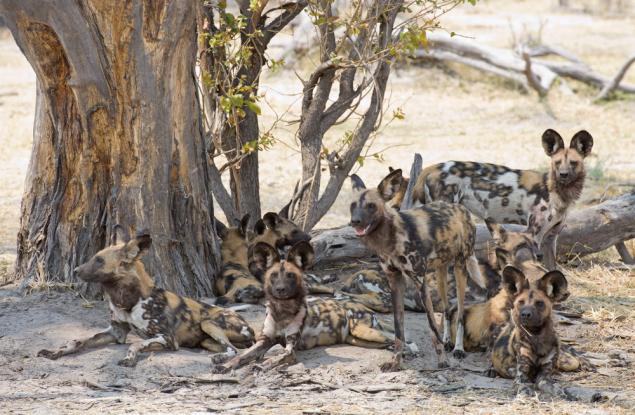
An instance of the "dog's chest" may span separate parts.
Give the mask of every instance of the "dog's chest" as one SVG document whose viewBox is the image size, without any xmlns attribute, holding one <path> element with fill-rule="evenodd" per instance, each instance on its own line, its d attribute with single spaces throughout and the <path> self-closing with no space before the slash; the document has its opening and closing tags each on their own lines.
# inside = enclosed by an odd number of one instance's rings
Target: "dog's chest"
<svg viewBox="0 0 635 415">
<path fill-rule="evenodd" d="M 165 306 L 165 301 L 161 301 L 161 298 L 151 296 L 145 299 L 140 298 L 138 302 L 129 310 L 118 307 L 110 300 L 109 305 L 111 312 L 111 319 L 115 321 L 129 324 L 135 333 L 144 338 L 153 337 L 158 334 L 167 334 L 167 318 L 164 314 Z"/>
</svg>

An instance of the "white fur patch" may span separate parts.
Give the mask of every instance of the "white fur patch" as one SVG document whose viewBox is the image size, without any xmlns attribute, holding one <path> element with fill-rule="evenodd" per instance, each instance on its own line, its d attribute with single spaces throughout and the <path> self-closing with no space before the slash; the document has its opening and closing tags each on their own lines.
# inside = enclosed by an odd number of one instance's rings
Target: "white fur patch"
<svg viewBox="0 0 635 415">
<path fill-rule="evenodd" d="M 117 307 L 111 302 L 108 303 L 112 313 L 112 319 L 119 322 L 127 323 L 139 330 L 144 331 L 149 327 L 150 320 L 144 319 L 143 316 L 145 310 L 143 306 L 152 301 L 152 297 L 146 298 L 148 299 L 138 301 L 129 312 L 123 309 Z"/>
</svg>

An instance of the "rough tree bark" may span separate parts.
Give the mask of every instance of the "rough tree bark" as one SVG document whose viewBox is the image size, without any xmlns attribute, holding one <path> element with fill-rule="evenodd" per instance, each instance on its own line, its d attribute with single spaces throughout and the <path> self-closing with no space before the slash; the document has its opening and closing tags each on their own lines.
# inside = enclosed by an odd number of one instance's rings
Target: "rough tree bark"
<svg viewBox="0 0 635 415">
<path fill-rule="evenodd" d="M 0 9 L 17 43 L 37 74 L 37 100 L 33 150 L 22 206 L 15 276 L 24 280 L 76 282 L 72 270 L 106 244 L 116 223 L 133 233 L 145 229 L 153 236 L 152 250 L 143 262 L 158 284 L 182 294 L 207 295 L 212 293 L 213 277 L 219 266 L 217 243 L 214 231 L 212 197 L 208 184 L 208 173 L 193 71 L 196 55 L 195 0 L 172 2 L 162 0 L 141 2 L 86 0 L 56 2 L 54 7 L 35 0 L 0 0 Z M 83 287 L 87 291 L 93 293 L 92 287 Z"/>
</svg>

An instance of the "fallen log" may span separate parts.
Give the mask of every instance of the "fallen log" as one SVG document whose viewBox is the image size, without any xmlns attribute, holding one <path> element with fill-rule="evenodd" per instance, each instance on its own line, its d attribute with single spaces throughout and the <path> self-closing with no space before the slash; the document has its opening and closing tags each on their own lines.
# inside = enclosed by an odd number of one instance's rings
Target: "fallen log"
<svg viewBox="0 0 635 415">
<path fill-rule="evenodd" d="M 494 75 L 505 78 L 526 89 L 530 87 L 540 92 L 541 96 L 547 93 L 557 78 L 571 78 L 602 90 L 593 101 L 597 101 L 607 98 L 611 92 L 618 91 L 629 93 L 635 93 L 635 85 L 623 83 L 624 76 L 635 60 L 635 56 L 629 57 L 621 67 L 615 76 L 610 78 L 596 73 L 587 65 L 579 60 L 571 53 L 563 49 L 544 45 L 525 50 L 526 57 L 507 49 L 493 47 L 484 45 L 475 40 L 453 36 L 439 32 L 428 33 L 428 49 L 419 49 L 414 52 L 413 59 L 428 59 L 444 62 L 457 62 Z M 549 54 L 564 57 L 568 62 L 556 61 L 541 59 L 533 59 L 537 56 L 545 56 Z M 528 84 L 526 75 L 528 62 L 531 68 L 532 75 Z"/>
<path fill-rule="evenodd" d="M 596 205 L 576 210 L 570 213 L 563 230 L 558 239 L 558 258 L 564 261 L 602 251 L 627 240 L 635 238 L 635 191 Z M 350 225 L 338 228 L 314 231 L 312 242 L 315 252 L 317 265 L 353 259 L 371 258 L 371 253 L 356 235 Z M 484 224 L 477 224 L 476 253 L 479 258 L 487 258 L 491 237 Z M 505 225 L 506 230 L 521 231 L 526 227 L 519 225 Z"/>
</svg>

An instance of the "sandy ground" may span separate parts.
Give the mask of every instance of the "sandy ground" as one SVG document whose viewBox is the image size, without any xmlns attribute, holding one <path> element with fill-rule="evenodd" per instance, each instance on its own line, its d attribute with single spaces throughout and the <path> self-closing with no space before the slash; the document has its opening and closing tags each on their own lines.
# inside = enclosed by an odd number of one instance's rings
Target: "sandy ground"
<svg viewBox="0 0 635 415">
<path fill-rule="evenodd" d="M 208 354 L 194 350 L 151 354 L 132 370 L 115 365 L 125 352 L 124 346 L 111 346 L 53 362 L 33 356 L 39 348 L 59 346 L 66 341 L 91 334 L 107 325 L 106 305 L 101 301 L 88 302 L 71 291 L 45 291 L 23 296 L 12 286 L 0 287 L 0 412 L 31 413 L 283 413 L 425 413 L 436 410 L 445 413 L 633 413 L 635 376 L 628 362 L 635 357 L 635 274 L 620 268 L 613 250 L 583 259 L 577 268 L 566 268 L 572 292 L 568 307 L 583 313 L 583 323 L 559 327 L 563 339 L 591 355 L 621 357 L 601 365 L 597 371 L 561 375 L 561 381 L 621 394 L 608 402 L 592 404 L 513 399 L 508 381 L 483 379 L 478 372 L 486 367 L 483 354 L 470 354 L 465 362 L 452 361 L 452 369 L 437 372 L 422 315 L 407 315 L 408 334 L 423 353 L 406 362 L 409 369 L 395 374 L 381 374 L 376 367 L 389 356 L 389 351 L 373 351 L 344 346 L 330 347 L 299 353 L 300 364 L 265 375 L 237 372 L 240 383 L 203 383 L 210 379 Z M 587 161 L 590 176 L 583 200 L 624 192 L 635 184 L 635 139 L 632 130 L 635 101 L 631 96 L 598 105 L 589 103 L 596 91 L 574 82 L 568 83 L 577 93 L 569 96 L 556 88 L 548 98 L 557 119 L 549 117 L 533 95 L 524 95 L 500 81 L 463 68 L 396 67 L 391 79 L 388 114 L 401 107 L 407 119 L 393 122 L 377 133 L 372 151 L 384 150 L 384 163 L 369 161 L 358 172 L 370 185 L 378 182 L 390 166 L 408 169 L 413 152 L 420 151 L 426 164 L 452 159 L 491 161 L 521 168 L 546 168 L 548 160 L 540 147 L 540 135 L 545 128 L 556 128 L 567 138 L 583 127 L 595 136 L 594 155 Z M 612 75 L 633 50 L 635 14 L 598 13 L 600 1 L 575 2 L 597 13 L 565 12 L 554 8 L 555 1 L 517 2 L 497 0 L 460 8 L 444 18 L 442 23 L 451 30 L 503 48 L 511 42 L 510 26 L 535 34 L 542 23 L 542 41 L 571 50 L 601 73 Z M 6 31 L 0 33 L 0 280 L 12 270 L 19 219 L 21 194 L 29 160 L 35 100 L 35 76 Z M 300 84 L 292 71 L 265 75 L 262 88 L 266 102 L 284 116 L 274 132 L 279 141 L 273 150 L 261 154 L 261 186 L 264 211 L 278 209 L 287 201 L 300 172 L 299 156 L 293 136 L 297 124 L 288 124 L 298 117 L 299 96 L 294 95 Z M 318 227 L 338 226 L 347 222 L 348 185 Z M 327 134 L 327 146 L 333 145 L 351 126 L 344 124 Z M 257 327 L 262 317 L 262 307 L 253 308 L 244 314 Z M 269 128 L 273 118 L 264 106 L 263 129 Z M 635 71 L 626 78 L 635 84 Z"/>
</svg>

